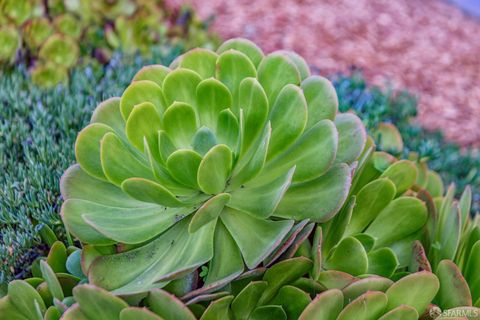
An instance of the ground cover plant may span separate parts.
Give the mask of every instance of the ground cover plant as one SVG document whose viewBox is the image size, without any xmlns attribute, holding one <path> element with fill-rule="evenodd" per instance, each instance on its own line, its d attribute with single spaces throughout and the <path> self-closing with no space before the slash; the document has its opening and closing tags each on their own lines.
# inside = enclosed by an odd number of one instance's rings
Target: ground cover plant
<svg viewBox="0 0 480 320">
<path fill-rule="evenodd" d="M 401 159 L 384 151 L 379 151 L 359 118 L 352 113 L 339 113 L 336 91 L 326 78 L 311 75 L 305 61 L 295 53 L 282 51 L 266 55 L 254 44 L 242 38 L 224 42 L 216 52 L 203 49 L 192 50 L 177 58 L 170 66 L 152 65 L 140 69 L 117 97 L 108 99 L 97 106 L 88 125 L 79 132 L 75 145 L 76 163 L 64 172 L 61 182 L 63 223 L 73 237 L 66 247 L 48 228 L 42 233 L 50 249 L 48 255 L 31 263 L 32 277 L 11 282 L 4 288 L 0 302 L 0 319 L 114 319 L 415 319 L 438 315 L 444 310 L 478 313 L 480 304 L 480 275 L 477 271 L 480 258 L 480 219 L 469 216 L 472 193 L 468 187 L 456 201 L 453 186 L 445 188 L 438 174 L 430 170 L 422 158 Z M 400 153 L 403 143 L 395 128 L 382 127 L 383 145 Z"/>
<path fill-rule="evenodd" d="M 215 45 L 216 37 L 208 30 L 208 25 L 198 20 L 193 11 L 185 7 L 176 12 L 166 7 L 163 1 L 156 0 L 80 1 L 53 0 L 48 1 L 32 0 L 4 0 L 0 5 L 0 41 L 2 45 L 0 52 L 0 66 L 5 67 L 13 66 L 19 62 L 27 63 L 31 72 L 33 82 L 40 86 L 51 87 L 59 83 L 68 81 L 68 71 L 80 62 L 90 60 L 106 63 L 111 57 L 113 52 L 120 49 L 126 54 L 133 55 L 139 52 L 145 56 L 149 55 L 152 47 L 168 44 L 182 45 L 187 48 L 200 45 L 209 46 Z"/>
</svg>

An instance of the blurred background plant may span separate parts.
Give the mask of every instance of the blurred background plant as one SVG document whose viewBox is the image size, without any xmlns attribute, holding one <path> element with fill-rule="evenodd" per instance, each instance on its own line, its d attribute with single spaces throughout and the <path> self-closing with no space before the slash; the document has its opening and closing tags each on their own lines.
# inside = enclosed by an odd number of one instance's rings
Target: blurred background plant
<svg viewBox="0 0 480 320">
<path fill-rule="evenodd" d="M 50 0 L 46 1 L 34 0 L 3 0 L 0 4 L 0 42 L 3 46 L 0 50 L 0 64 L 4 67 L 13 66 L 19 62 L 25 62 L 31 71 L 32 79 L 35 84 L 45 87 L 51 87 L 61 82 L 68 82 L 68 71 L 79 62 L 86 62 L 93 59 L 103 64 L 110 60 L 115 50 L 122 50 L 125 55 L 132 56 L 138 52 L 146 57 L 151 56 L 151 48 L 166 44 L 182 46 L 185 50 L 196 46 L 215 47 L 218 40 L 216 36 L 208 30 L 208 22 L 200 21 L 191 9 L 185 6 L 177 9 L 169 9 L 159 0 L 142 0 L 138 1 L 128 0 Z"/>
</svg>

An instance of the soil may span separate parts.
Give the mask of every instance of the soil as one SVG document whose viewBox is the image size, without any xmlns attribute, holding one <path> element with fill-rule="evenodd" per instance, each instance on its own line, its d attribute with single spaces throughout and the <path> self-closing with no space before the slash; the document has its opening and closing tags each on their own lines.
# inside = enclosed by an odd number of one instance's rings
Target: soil
<svg viewBox="0 0 480 320">
<path fill-rule="evenodd" d="M 409 0 L 399 1 L 377 0 L 239 0 L 230 1 L 220 0 L 190 0 L 193 6 L 202 18 L 216 17 L 213 27 L 223 38 L 246 37 L 261 45 L 265 52 L 281 49 L 289 49 L 298 52 L 322 74 L 327 75 L 340 71 L 346 72 L 353 65 L 362 69 L 369 80 L 375 84 L 385 85 L 387 80 L 396 88 L 407 88 L 419 96 L 419 121 L 425 128 L 442 130 L 448 139 L 467 145 L 480 146 L 480 20 L 441 0 Z M 186 1 L 168 0 L 170 4 L 176 6 Z"/>
</svg>

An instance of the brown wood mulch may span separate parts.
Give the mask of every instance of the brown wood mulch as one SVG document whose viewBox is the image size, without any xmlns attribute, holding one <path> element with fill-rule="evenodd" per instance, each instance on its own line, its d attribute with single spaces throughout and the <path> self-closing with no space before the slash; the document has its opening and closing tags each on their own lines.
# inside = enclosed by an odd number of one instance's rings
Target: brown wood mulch
<svg viewBox="0 0 480 320">
<path fill-rule="evenodd" d="M 379 0 L 217 0 L 189 0 L 202 18 L 216 17 L 213 27 L 223 38 L 246 37 L 258 43 L 267 52 L 279 49 L 289 49 L 297 51 L 324 74 L 346 70 L 353 65 L 362 68 L 368 79 L 376 84 L 385 85 L 386 79 L 397 88 L 407 88 L 418 95 L 420 104 L 418 121 L 426 128 L 443 130 L 447 138 L 465 145 L 480 146 L 480 19 L 472 18 L 443 0 L 407 0 L 401 1 Z M 187 1 L 169 0 L 170 4 L 175 6 Z"/>
</svg>

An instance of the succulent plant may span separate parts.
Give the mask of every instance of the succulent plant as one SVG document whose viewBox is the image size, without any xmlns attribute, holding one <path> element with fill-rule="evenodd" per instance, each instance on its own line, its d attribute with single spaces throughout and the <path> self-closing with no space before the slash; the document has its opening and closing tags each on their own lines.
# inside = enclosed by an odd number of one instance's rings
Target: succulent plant
<svg viewBox="0 0 480 320">
<path fill-rule="evenodd" d="M 425 226 L 412 236 L 402 237 L 399 242 L 392 248 L 400 259 L 399 272 L 414 272 L 423 270 L 435 272 L 440 282 L 440 289 L 438 295 L 434 298 L 434 303 L 443 309 L 452 309 L 460 307 L 480 306 L 480 293 L 479 288 L 480 278 L 477 271 L 480 253 L 477 248 L 480 244 L 479 220 L 478 215 L 474 220 L 470 215 L 470 210 L 472 199 L 471 189 L 467 187 L 458 201 L 454 199 L 455 187 L 451 185 L 444 196 L 444 185 L 439 175 L 428 168 L 427 159 L 418 159 L 417 154 L 410 154 L 410 165 L 414 164 L 416 168 L 416 175 L 404 173 L 395 175 L 404 179 L 410 175 L 410 185 L 408 195 L 417 197 L 425 203 L 423 211 Z M 401 153 L 402 140 L 396 128 L 392 125 L 380 125 L 383 136 L 388 138 L 384 147 L 397 153 Z M 355 220 L 351 219 L 346 229 L 352 228 Z M 409 218 L 410 224 L 415 219 Z M 394 224 L 397 232 L 398 224 Z M 383 193 L 388 189 L 382 188 Z M 362 213 L 362 217 L 369 216 Z M 384 265 L 387 260 L 383 259 Z"/>
<path fill-rule="evenodd" d="M 35 1 L 25 1 L 7 0 L 3 0 L 0 4 L 0 11 L 3 16 L 17 26 L 22 25 L 26 20 L 30 18 L 34 10 Z"/>
<path fill-rule="evenodd" d="M 68 81 L 68 70 L 65 68 L 57 65 L 53 63 L 47 63 L 40 63 L 36 65 L 36 66 L 32 68 L 31 73 L 32 81 L 36 84 L 45 88 L 52 87 L 61 83 L 66 84 Z"/>
<path fill-rule="evenodd" d="M 317 280 L 320 269 L 340 271 L 355 275 L 374 274 L 390 278 L 394 278 L 411 264 L 414 242 L 421 239 L 423 230 L 428 218 L 427 208 L 423 200 L 416 197 L 411 190 L 415 185 L 417 178 L 417 169 L 414 162 L 407 160 L 399 160 L 384 152 L 373 152 L 374 144 L 369 140 L 354 174 L 352 185 L 348 198 L 340 212 L 330 221 L 320 224 L 314 237 L 302 244 L 304 248 L 301 252 L 315 261 L 317 271 L 312 277 Z"/>
<path fill-rule="evenodd" d="M 74 39 L 79 39 L 82 33 L 82 28 L 81 21 L 71 14 L 67 13 L 54 17 L 53 24 L 58 33 L 65 35 Z"/>
<path fill-rule="evenodd" d="M 138 53 L 147 56 L 151 54 L 152 48 L 169 44 L 187 48 L 197 39 L 213 46 L 213 39 L 206 27 L 194 27 L 190 33 L 189 24 L 200 24 L 191 10 L 190 19 L 186 21 L 185 32 L 180 35 L 168 32 L 170 21 L 175 16 L 173 12 L 168 11 L 162 1 L 152 0 L 117 0 L 113 1 L 107 0 L 96 1 L 89 0 L 75 1 L 51 0 L 47 1 L 37 0 L 3 0 L 0 5 L 0 40 L 2 44 L 0 51 L 0 65 L 11 66 L 15 61 L 26 62 L 32 71 L 32 79 L 35 84 L 45 87 L 51 87 L 59 83 L 66 83 L 68 79 L 68 71 L 83 56 L 83 61 L 98 61 L 103 64 L 109 61 L 113 50 L 121 49 L 128 58 Z"/>
<path fill-rule="evenodd" d="M 478 271 L 480 260 L 480 221 L 477 215 L 474 219 L 469 215 L 472 197 L 470 188 L 465 189 L 461 197 L 458 201 L 454 199 L 455 187 L 451 185 L 444 196 L 433 198 L 427 190 L 422 190 L 422 196 L 429 201 L 429 219 L 422 243 L 425 251 L 425 256 L 429 260 L 430 268 L 439 276 L 441 287 L 440 294 L 435 301 L 441 308 L 452 308 L 466 306 L 473 306 L 480 307 L 480 275 Z M 435 189 L 439 189 L 438 185 Z"/>
<path fill-rule="evenodd" d="M 23 39 L 28 47 L 32 50 L 38 49 L 53 33 L 54 29 L 50 22 L 47 18 L 43 17 L 36 17 L 28 21 L 23 27 Z"/>
<path fill-rule="evenodd" d="M 17 31 L 14 27 L 6 26 L 0 26 L 0 43 L 3 43 L 0 47 L 0 63 L 4 62 L 8 63 L 12 62 L 15 58 L 18 50 L 20 46 L 20 36 Z"/>
<path fill-rule="evenodd" d="M 62 178 L 62 194 L 66 201 L 62 208 L 62 217 L 69 231 L 84 243 L 94 246 L 117 245 L 117 254 L 98 254 L 88 270 L 90 282 L 118 293 L 134 293 L 164 286 L 168 281 L 210 261 L 206 285 L 218 284 L 243 272 L 245 263 L 249 269 L 257 267 L 280 243 L 296 222 L 308 219 L 319 222 L 330 220 L 341 207 L 348 193 L 351 179 L 351 166 L 363 150 L 366 137 L 362 122 L 352 114 L 337 114 L 336 96 L 332 86 L 325 78 L 309 75 L 308 67 L 301 57 L 289 52 L 275 52 L 265 57 L 257 46 L 247 40 L 237 39 L 226 42 L 216 53 L 205 49 L 192 50 L 175 61 L 170 69 L 162 66 L 149 66 L 139 71 L 121 97 L 108 100 L 97 106 L 90 125 L 80 132 L 76 144 L 77 164 L 70 168 Z"/>
<path fill-rule="evenodd" d="M 153 320 L 198 319 L 305 319 L 400 319 L 416 319 L 426 311 L 438 290 L 439 284 L 434 274 L 425 271 L 412 274 L 401 279 L 396 282 L 379 276 L 368 276 L 361 279 L 345 274 L 343 278 L 335 278 L 328 274 L 322 275 L 320 282 L 307 278 L 314 263 L 302 256 L 282 261 L 267 269 L 261 268 L 244 273 L 227 287 L 213 294 L 207 294 L 203 289 L 191 291 L 179 298 L 167 291 L 159 289 L 153 289 L 141 295 L 126 297 L 118 297 L 103 289 L 90 284 L 78 284 L 78 278 L 70 276 L 70 283 L 65 281 L 65 275 L 54 272 L 54 268 L 67 268 L 75 273 L 80 259 L 79 250 L 73 249 L 65 265 L 66 251 L 62 244 L 55 242 L 48 258 L 40 262 L 42 277 L 14 281 L 9 284 L 7 295 L 0 299 L 0 319 L 52 320 L 56 319 L 71 320 L 128 320 L 149 319 Z"/>
<path fill-rule="evenodd" d="M 53 63 L 58 66 L 66 68 L 70 68 L 77 62 L 79 54 L 79 49 L 77 44 L 73 38 L 66 36 L 56 34 L 49 37 L 42 46 L 39 52 L 39 57 L 41 61 L 49 62 Z"/>
<path fill-rule="evenodd" d="M 73 303 L 72 297 L 72 291 L 85 277 L 80 268 L 80 249 L 73 247 L 66 248 L 62 242 L 54 241 L 48 256 L 37 259 L 32 265 L 32 277 L 24 280 L 15 280 L 8 284 L 8 294 L 0 299 L 0 320 L 58 320 L 63 312 Z"/>
<path fill-rule="evenodd" d="M 392 154 L 396 155 L 402 152 L 404 148 L 403 141 L 399 131 L 393 124 L 389 123 L 379 123 L 374 133 L 375 140 L 378 144 L 380 149 L 388 152 Z"/>
</svg>

